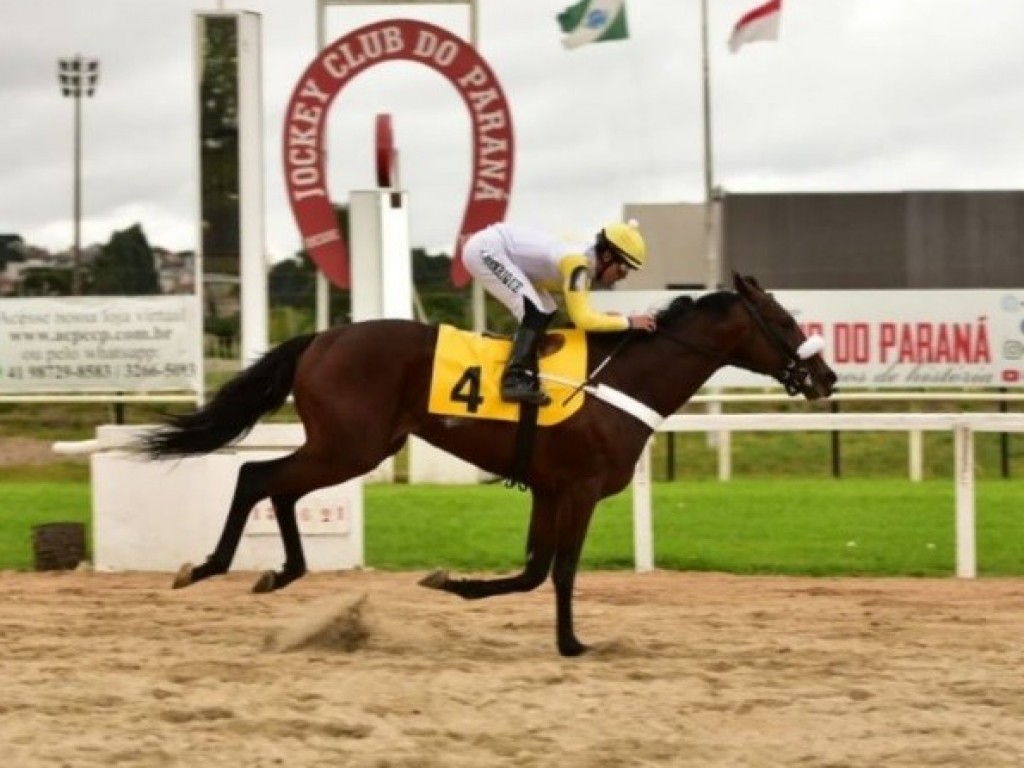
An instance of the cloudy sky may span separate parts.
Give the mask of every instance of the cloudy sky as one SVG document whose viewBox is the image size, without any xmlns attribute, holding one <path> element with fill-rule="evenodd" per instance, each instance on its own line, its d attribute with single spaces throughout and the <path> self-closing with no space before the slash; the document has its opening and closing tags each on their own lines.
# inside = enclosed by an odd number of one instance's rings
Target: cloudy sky
<svg viewBox="0 0 1024 768">
<path fill-rule="evenodd" d="M 762 0 L 711 0 L 709 18 L 715 182 L 730 191 L 797 191 L 1024 188 L 1024 3 L 1019 0 L 784 0 L 781 39 L 728 53 L 727 40 L 732 23 Z M 98 94 L 83 105 L 83 243 L 105 241 L 113 231 L 141 222 L 153 244 L 175 249 L 195 248 L 197 197 L 192 19 L 194 12 L 221 8 L 256 11 L 263 17 L 266 235 L 271 260 L 296 253 L 300 239 L 285 197 L 280 149 L 285 106 L 303 70 L 316 55 L 315 0 L 0 0 L 0 233 L 19 233 L 31 244 L 62 250 L 72 242 L 72 104 L 58 94 L 56 59 L 80 53 L 102 60 Z M 555 17 L 571 0 L 480 0 L 480 49 L 495 71 L 511 103 L 517 149 L 509 217 L 565 235 L 589 234 L 629 202 L 699 202 L 703 196 L 700 0 L 627 0 L 631 39 L 564 51 Z M 417 63 L 393 62 L 370 69 L 343 90 L 330 113 L 329 186 L 336 200 L 374 185 L 373 127 L 376 114 L 392 114 L 403 188 L 409 189 L 412 244 L 450 251 L 462 216 L 470 174 L 470 124 L 462 100 L 443 77 Z M 326 13 L 327 41 L 387 17 L 419 18 L 469 36 L 468 12 L 463 6 L 335 6 Z"/>
</svg>

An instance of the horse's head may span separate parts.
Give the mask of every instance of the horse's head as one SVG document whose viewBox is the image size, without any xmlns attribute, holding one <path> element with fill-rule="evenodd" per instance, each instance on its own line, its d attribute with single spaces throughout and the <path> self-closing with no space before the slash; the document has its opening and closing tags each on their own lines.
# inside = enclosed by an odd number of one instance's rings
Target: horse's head
<svg viewBox="0 0 1024 768">
<path fill-rule="evenodd" d="M 821 356 L 825 341 L 819 336 L 806 337 L 793 316 L 780 305 L 771 294 L 764 291 L 755 278 L 734 273 L 734 286 L 740 299 L 736 310 L 744 317 L 747 327 L 729 362 L 771 376 L 780 382 L 790 395 L 802 394 L 810 400 L 831 396 L 838 378 Z"/>
</svg>

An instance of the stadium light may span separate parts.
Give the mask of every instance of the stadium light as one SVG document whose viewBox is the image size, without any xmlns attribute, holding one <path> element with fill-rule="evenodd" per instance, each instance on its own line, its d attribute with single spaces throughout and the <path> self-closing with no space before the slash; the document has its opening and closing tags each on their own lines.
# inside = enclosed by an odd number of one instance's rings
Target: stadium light
<svg viewBox="0 0 1024 768">
<path fill-rule="evenodd" d="M 81 213 L 81 102 L 83 97 L 93 97 L 99 78 L 99 59 L 87 58 L 78 54 L 71 58 L 59 58 L 58 63 L 58 75 L 62 96 L 74 99 L 74 145 L 73 168 L 73 220 L 72 295 L 81 295 L 81 260 L 80 237 Z"/>
</svg>

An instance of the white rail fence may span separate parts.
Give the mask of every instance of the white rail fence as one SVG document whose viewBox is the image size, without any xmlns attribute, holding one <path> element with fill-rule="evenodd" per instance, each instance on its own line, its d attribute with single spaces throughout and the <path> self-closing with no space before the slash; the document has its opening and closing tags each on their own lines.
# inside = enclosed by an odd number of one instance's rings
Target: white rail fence
<svg viewBox="0 0 1024 768">
<path fill-rule="evenodd" d="M 1024 393 L 1017 392 L 969 391 L 918 392 L 869 390 L 837 393 L 831 396 L 828 402 L 837 406 L 844 402 L 893 403 L 907 404 L 914 403 L 999 403 L 1003 413 L 1010 403 L 1024 403 Z M 717 415 L 723 412 L 723 407 L 729 405 L 789 403 L 794 402 L 792 397 L 778 390 L 771 392 L 736 392 L 720 391 L 708 392 L 696 395 L 688 403 L 696 405 L 706 405 L 708 414 Z M 908 434 L 908 477 L 914 481 L 920 481 L 923 477 L 924 455 L 922 430 L 910 427 L 906 430 Z M 728 480 L 732 475 L 731 431 L 715 431 L 715 445 L 717 449 L 717 472 L 719 480 Z"/>
<path fill-rule="evenodd" d="M 954 438 L 955 490 L 956 577 L 973 578 L 977 575 L 975 496 L 974 434 L 978 432 L 997 433 L 1024 433 L 1024 413 L 845 413 L 759 414 L 699 414 L 670 416 L 659 428 L 659 432 L 701 432 L 728 435 L 737 431 L 894 431 L 920 435 L 926 431 L 952 431 Z M 651 459 L 652 438 L 636 465 L 633 484 L 634 552 L 636 570 L 642 572 L 654 569 L 652 512 Z M 136 428 L 109 425 L 98 428 L 97 439 L 56 443 L 53 448 L 59 453 L 94 453 L 119 449 L 124 444 L 124 433 Z M 298 430 L 272 445 L 277 449 L 294 448 L 302 441 Z M 126 465 L 122 477 L 131 472 L 133 467 Z"/>
<path fill-rule="evenodd" d="M 663 432 L 696 432 L 729 433 L 737 431 L 901 431 L 920 434 L 925 431 L 953 431 L 955 446 L 955 498 L 956 576 L 973 579 L 977 574 L 975 501 L 974 432 L 1024 432 L 1024 414 L 983 413 L 928 414 L 865 413 L 833 414 L 739 414 L 677 415 L 669 417 L 658 429 Z M 633 484 L 634 547 L 636 571 L 648 571 L 654 568 L 651 487 L 651 442 L 637 463 Z"/>
</svg>

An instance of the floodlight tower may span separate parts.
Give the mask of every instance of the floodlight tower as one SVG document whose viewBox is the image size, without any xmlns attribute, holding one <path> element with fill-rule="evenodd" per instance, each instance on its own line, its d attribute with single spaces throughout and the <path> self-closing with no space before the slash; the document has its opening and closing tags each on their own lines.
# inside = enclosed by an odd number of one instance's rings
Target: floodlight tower
<svg viewBox="0 0 1024 768">
<path fill-rule="evenodd" d="M 59 58 L 58 63 L 58 73 L 62 96 L 74 99 L 74 141 L 73 164 L 73 243 L 72 266 L 72 295 L 81 295 L 81 261 L 80 238 L 81 212 L 81 105 L 82 97 L 93 97 L 99 77 L 99 60 L 77 54 L 71 58 Z"/>
</svg>

